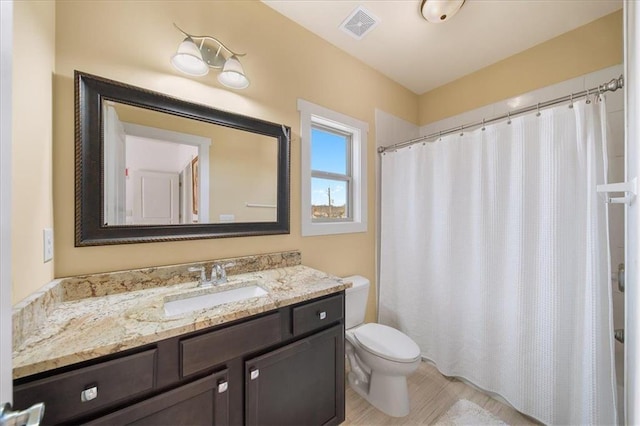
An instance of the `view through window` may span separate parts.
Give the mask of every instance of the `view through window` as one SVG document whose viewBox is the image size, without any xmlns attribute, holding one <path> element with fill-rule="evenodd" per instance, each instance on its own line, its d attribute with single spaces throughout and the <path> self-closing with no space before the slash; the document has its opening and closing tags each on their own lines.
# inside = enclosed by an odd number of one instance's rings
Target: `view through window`
<svg viewBox="0 0 640 426">
<path fill-rule="evenodd" d="M 311 131 L 311 215 L 313 221 L 335 221 L 348 220 L 352 218 L 351 209 L 352 179 L 351 164 L 352 134 L 318 125 L 313 125 Z"/>
</svg>

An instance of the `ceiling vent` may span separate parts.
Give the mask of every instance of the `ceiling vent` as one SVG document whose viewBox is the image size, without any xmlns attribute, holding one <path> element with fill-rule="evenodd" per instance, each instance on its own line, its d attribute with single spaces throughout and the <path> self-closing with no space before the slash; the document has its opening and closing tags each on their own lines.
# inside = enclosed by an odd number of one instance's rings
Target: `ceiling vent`
<svg viewBox="0 0 640 426">
<path fill-rule="evenodd" d="M 377 26 L 380 20 L 368 10 L 360 6 L 355 9 L 342 23 L 340 26 L 341 29 L 353 37 L 358 40 L 362 39 L 364 36 Z"/>
</svg>

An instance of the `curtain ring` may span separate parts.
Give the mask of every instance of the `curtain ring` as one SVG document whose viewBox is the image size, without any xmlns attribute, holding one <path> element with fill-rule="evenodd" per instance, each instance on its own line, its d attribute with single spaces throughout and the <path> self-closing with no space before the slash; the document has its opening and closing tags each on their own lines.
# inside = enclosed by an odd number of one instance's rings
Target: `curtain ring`
<svg viewBox="0 0 640 426">
<path fill-rule="evenodd" d="M 464 130 L 464 126 L 462 124 L 460 127 L 460 132 L 461 130 L 460 136 L 463 136 L 464 135 L 463 128 Z"/>
<path fill-rule="evenodd" d="M 590 96 L 590 89 L 587 89 L 586 104 L 590 104 L 591 103 Z"/>
<path fill-rule="evenodd" d="M 538 101 L 537 106 L 537 111 L 536 116 L 539 117 L 540 117 L 541 113 L 540 112 L 540 104 Z"/>
<path fill-rule="evenodd" d="M 571 93 L 570 96 L 570 103 L 568 107 L 571 109 L 573 108 L 573 95 L 575 94 Z"/>
<path fill-rule="evenodd" d="M 511 121 L 510 112 L 508 112 L 507 115 L 508 120 L 507 123 L 509 126 L 511 123 Z"/>
<path fill-rule="evenodd" d="M 485 120 L 483 117 L 482 122 L 482 126 L 481 130 L 484 131 L 486 130 L 485 125 Z"/>
<path fill-rule="evenodd" d="M 441 139 L 442 137 L 442 131 L 439 131 L 439 141 L 443 140 Z"/>
</svg>

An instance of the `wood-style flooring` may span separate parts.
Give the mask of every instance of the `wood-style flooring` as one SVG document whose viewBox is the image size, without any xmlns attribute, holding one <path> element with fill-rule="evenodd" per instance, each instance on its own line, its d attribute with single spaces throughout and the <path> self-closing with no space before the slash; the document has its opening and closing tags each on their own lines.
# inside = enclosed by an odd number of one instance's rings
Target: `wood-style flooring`
<svg viewBox="0 0 640 426">
<path fill-rule="evenodd" d="M 488 411 L 509 425 L 538 425 L 539 423 L 466 384 L 456 379 L 443 376 L 435 367 L 426 362 L 422 362 L 416 372 L 409 377 L 408 381 L 411 411 L 409 415 L 403 418 L 396 418 L 388 416 L 376 409 L 363 399 L 346 384 L 346 420 L 341 426 L 356 425 L 432 425 L 457 401 L 461 399 L 469 400 Z"/>
</svg>

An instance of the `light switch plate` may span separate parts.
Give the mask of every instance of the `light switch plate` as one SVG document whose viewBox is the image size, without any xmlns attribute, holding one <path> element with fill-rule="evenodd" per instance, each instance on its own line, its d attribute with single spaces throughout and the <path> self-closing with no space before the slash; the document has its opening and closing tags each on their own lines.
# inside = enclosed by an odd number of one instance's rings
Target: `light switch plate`
<svg viewBox="0 0 640 426">
<path fill-rule="evenodd" d="M 53 243 L 53 229 L 49 228 L 45 228 L 43 231 L 43 248 L 44 246 L 43 254 L 45 264 L 53 259 L 54 248 Z"/>
</svg>

